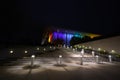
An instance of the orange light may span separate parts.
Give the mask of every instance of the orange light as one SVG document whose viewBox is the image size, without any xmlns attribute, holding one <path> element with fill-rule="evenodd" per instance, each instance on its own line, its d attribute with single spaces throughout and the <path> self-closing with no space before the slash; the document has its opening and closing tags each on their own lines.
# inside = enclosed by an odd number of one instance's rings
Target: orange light
<svg viewBox="0 0 120 80">
<path fill-rule="evenodd" d="M 49 35 L 48 41 L 49 43 L 53 40 L 52 39 L 53 34 L 51 32 Z"/>
</svg>

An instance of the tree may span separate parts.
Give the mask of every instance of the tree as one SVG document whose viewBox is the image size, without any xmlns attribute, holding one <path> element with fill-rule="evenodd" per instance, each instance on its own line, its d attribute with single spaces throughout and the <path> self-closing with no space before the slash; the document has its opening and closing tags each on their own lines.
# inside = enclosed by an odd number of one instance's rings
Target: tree
<svg viewBox="0 0 120 80">
<path fill-rule="evenodd" d="M 81 41 L 81 38 L 77 37 L 72 37 L 70 41 L 70 45 L 73 45 L 81 43 L 82 39 Z"/>
<path fill-rule="evenodd" d="M 57 39 L 53 41 L 53 44 L 56 45 L 63 45 L 64 44 L 64 40 L 62 39 Z"/>
</svg>

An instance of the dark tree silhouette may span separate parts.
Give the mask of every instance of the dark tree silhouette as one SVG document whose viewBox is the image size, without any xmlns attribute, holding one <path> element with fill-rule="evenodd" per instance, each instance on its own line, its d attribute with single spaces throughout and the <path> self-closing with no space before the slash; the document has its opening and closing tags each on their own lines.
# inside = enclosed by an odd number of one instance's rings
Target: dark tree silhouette
<svg viewBox="0 0 120 80">
<path fill-rule="evenodd" d="M 57 39 L 53 41 L 53 44 L 56 45 L 63 45 L 64 44 L 64 40 L 62 39 Z"/>
<path fill-rule="evenodd" d="M 84 36 L 81 40 L 81 42 L 86 42 L 91 40 L 92 39 L 88 36 Z"/>
<path fill-rule="evenodd" d="M 81 41 L 81 38 L 77 37 L 72 37 L 70 41 L 70 45 L 73 45 L 81 43 L 82 39 Z"/>
</svg>

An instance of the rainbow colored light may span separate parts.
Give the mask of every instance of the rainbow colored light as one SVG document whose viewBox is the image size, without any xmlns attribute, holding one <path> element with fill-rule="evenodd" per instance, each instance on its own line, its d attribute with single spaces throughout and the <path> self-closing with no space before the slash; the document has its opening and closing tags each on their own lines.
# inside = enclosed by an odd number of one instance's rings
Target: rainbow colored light
<svg viewBox="0 0 120 80">
<path fill-rule="evenodd" d="M 56 32 L 49 33 L 48 42 L 51 43 L 55 40 L 57 39 L 61 39 L 65 42 L 63 43 L 69 45 L 69 43 L 71 39 L 73 36 L 76 37 L 83 38 L 85 36 L 89 36 L 91 39 L 95 37 L 99 37 L 100 35 L 88 33 L 83 33 L 73 32 L 75 33 L 71 32 L 67 32 L 61 31 L 62 32 L 58 31 L 54 31 Z"/>
<path fill-rule="evenodd" d="M 53 41 L 52 40 L 53 34 L 51 32 L 49 35 L 48 41 L 49 43 Z"/>
</svg>

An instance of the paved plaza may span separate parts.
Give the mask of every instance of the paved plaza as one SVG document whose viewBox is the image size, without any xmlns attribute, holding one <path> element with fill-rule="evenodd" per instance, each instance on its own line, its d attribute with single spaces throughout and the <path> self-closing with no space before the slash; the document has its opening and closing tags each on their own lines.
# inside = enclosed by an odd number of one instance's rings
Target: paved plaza
<svg viewBox="0 0 120 80">
<path fill-rule="evenodd" d="M 74 53 L 72 50 L 68 49 L 63 49 L 61 48 L 60 50 L 53 52 L 47 52 L 47 54 L 41 54 L 40 56 L 36 56 L 35 60 L 34 58 L 34 63 L 33 65 L 37 67 L 29 68 L 29 67 L 31 64 L 31 58 L 29 57 L 23 57 L 22 59 L 18 59 L 5 64 L 0 66 L 0 80 L 120 80 L 120 64 L 119 62 L 115 62 L 109 63 L 111 62 L 102 61 L 98 64 L 94 61 L 89 61 L 85 59 L 83 62 L 83 65 L 80 64 L 80 59 L 78 54 L 79 52 Z M 58 55 L 62 55 L 61 62 L 61 64 L 59 64 L 59 59 Z M 91 57 L 91 55 L 85 55 L 85 57 Z"/>
</svg>

